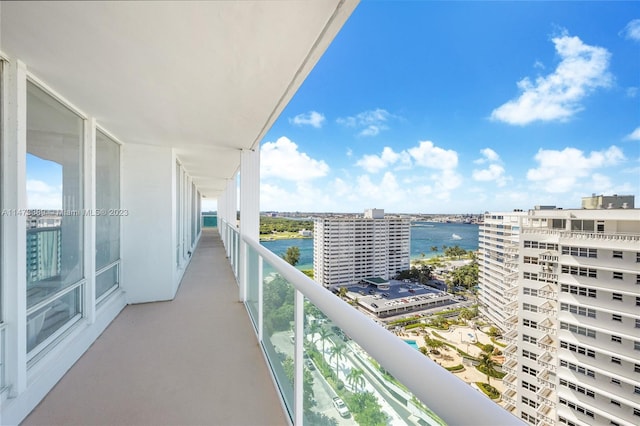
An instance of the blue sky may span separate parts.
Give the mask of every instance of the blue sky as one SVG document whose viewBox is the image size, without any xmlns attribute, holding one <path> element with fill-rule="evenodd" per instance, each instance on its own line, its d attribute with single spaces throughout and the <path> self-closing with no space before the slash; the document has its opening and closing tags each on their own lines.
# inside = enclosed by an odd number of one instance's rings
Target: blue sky
<svg viewBox="0 0 640 426">
<path fill-rule="evenodd" d="M 359 212 L 375 206 L 389 212 L 424 213 L 477 213 L 530 208 L 537 204 L 553 204 L 566 208 L 580 206 L 580 197 L 592 194 L 634 194 L 640 203 L 640 2 L 382 2 L 362 1 L 261 143 L 261 210 Z"/>
</svg>

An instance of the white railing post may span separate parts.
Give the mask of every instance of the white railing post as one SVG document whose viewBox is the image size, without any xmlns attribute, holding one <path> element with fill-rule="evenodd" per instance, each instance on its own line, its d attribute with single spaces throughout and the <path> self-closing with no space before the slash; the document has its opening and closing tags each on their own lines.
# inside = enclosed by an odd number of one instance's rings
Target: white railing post
<svg viewBox="0 0 640 426">
<path fill-rule="evenodd" d="M 294 425 L 303 425 L 304 403 L 304 365 L 303 361 L 304 341 L 304 295 L 299 291 L 295 289 L 294 326 L 295 345 L 294 350 Z"/>
</svg>

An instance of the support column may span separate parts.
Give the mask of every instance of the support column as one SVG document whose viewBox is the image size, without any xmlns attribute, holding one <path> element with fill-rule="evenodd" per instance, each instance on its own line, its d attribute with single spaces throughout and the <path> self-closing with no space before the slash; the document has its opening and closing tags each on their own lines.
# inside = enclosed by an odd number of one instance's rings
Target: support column
<svg viewBox="0 0 640 426">
<path fill-rule="evenodd" d="M 260 182 L 259 149 L 255 150 L 243 150 L 241 154 L 240 197 L 240 256 L 241 260 L 240 267 L 240 301 L 246 301 L 247 287 L 248 286 L 247 279 L 248 275 L 247 270 L 248 248 L 242 238 L 249 238 L 256 241 L 259 239 L 259 223 L 260 209 L 259 204 Z"/>
<path fill-rule="evenodd" d="M 26 334 L 26 219 L 24 212 L 27 207 L 26 184 L 27 98 L 26 94 L 27 72 L 26 66 L 18 60 L 12 63 L 4 62 L 3 75 L 3 92 L 2 155 L 2 206 L 4 213 L 1 218 L 3 231 L 2 246 L 3 265 L 2 270 L 2 319 L 8 325 L 6 331 L 5 371 L 7 384 L 11 386 L 10 396 L 15 396 L 23 392 L 27 387 Z"/>
</svg>

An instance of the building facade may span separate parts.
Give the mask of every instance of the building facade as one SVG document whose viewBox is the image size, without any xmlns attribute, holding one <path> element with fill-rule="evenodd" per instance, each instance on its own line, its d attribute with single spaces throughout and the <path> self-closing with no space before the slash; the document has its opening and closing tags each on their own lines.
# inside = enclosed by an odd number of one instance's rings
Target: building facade
<svg viewBox="0 0 640 426">
<path fill-rule="evenodd" d="M 638 209 L 591 209 L 569 210 L 540 208 L 532 210 L 523 218 L 518 247 L 516 287 L 507 290 L 511 298 L 502 311 L 507 324 L 504 371 L 508 374 L 503 380 L 506 390 L 503 396 L 509 410 L 532 425 L 590 425 L 594 424 L 631 425 L 640 422 L 640 217 Z"/>
<path fill-rule="evenodd" d="M 514 302 L 517 288 L 517 269 L 519 237 L 523 219 L 528 213 L 515 211 L 511 212 L 486 214 L 484 220 L 479 229 L 479 277 L 480 291 L 479 295 L 480 307 L 480 312 L 488 318 L 505 333 L 513 328 L 512 324 L 507 322 L 508 316 L 506 309 L 507 305 Z"/>
<path fill-rule="evenodd" d="M 375 209 L 366 211 L 364 217 L 354 216 L 329 217 L 316 219 L 314 225 L 314 276 L 316 281 L 327 287 L 354 284 L 365 278 L 372 277 L 381 277 L 388 279 L 394 276 L 400 271 L 408 269 L 410 264 L 410 220 L 403 218 L 385 217 L 382 210 Z"/>
</svg>

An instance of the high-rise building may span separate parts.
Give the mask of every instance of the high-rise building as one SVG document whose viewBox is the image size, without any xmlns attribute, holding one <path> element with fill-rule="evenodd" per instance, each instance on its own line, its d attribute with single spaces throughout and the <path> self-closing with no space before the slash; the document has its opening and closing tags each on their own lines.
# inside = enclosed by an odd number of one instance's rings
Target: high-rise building
<svg viewBox="0 0 640 426">
<path fill-rule="evenodd" d="M 513 302 L 517 285 L 517 268 L 519 236 L 523 218 L 527 216 L 527 212 L 515 211 L 508 213 L 493 213 L 485 215 L 483 223 L 479 230 L 479 269 L 480 293 L 479 297 L 481 313 L 488 317 L 491 321 L 505 333 L 513 327 L 507 322 L 508 316 L 504 307 Z"/>
<path fill-rule="evenodd" d="M 508 374 L 503 381 L 507 389 L 503 396 L 509 410 L 531 424 L 542 425 L 566 424 L 571 425 L 602 424 L 627 425 L 640 423 L 640 283 L 640 215 L 637 209 L 563 209 L 536 208 L 523 217 L 518 247 L 517 284 L 509 289 L 501 314 L 507 325 L 504 371 Z M 485 289 L 490 264 L 482 263 L 481 288 Z"/>
<path fill-rule="evenodd" d="M 400 271 L 408 269 L 410 264 L 410 222 L 407 218 L 386 217 L 381 209 L 366 210 L 364 216 L 353 215 L 319 218 L 314 221 L 314 279 L 326 287 L 353 284 L 365 278 L 374 277 L 391 278 Z"/>
</svg>

